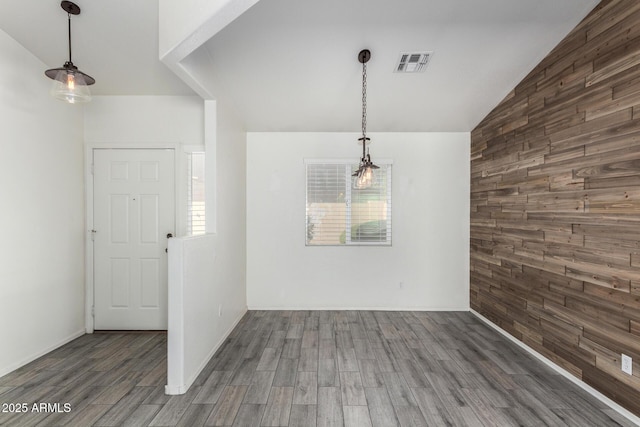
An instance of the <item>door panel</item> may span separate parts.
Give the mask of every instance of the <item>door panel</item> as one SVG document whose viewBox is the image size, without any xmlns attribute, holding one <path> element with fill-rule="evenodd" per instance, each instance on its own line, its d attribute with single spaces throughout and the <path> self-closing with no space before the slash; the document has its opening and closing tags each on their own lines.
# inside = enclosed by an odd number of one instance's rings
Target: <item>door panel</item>
<svg viewBox="0 0 640 427">
<path fill-rule="evenodd" d="M 174 155 L 173 150 L 162 150 L 94 149 L 94 158 L 94 280 L 95 316 L 93 329 L 136 330 L 161 330 L 167 328 L 167 233 L 173 233 L 175 225 Z"/>
</svg>

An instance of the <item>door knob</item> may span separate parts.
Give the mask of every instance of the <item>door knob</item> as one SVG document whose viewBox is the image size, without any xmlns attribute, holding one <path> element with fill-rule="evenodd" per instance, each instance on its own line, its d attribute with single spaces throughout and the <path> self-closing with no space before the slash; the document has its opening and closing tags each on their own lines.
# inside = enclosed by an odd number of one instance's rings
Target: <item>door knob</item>
<svg viewBox="0 0 640 427">
<path fill-rule="evenodd" d="M 174 237 L 173 236 L 173 234 L 171 233 L 169 233 L 166 235 L 167 239 Z M 168 248 L 165 248 L 165 252 L 168 253 Z"/>
</svg>

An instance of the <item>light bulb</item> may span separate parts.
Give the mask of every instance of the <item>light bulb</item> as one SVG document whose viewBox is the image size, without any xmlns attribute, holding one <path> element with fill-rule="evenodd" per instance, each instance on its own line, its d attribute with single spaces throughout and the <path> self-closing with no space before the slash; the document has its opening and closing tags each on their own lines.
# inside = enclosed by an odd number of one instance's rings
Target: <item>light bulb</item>
<svg viewBox="0 0 640 427">
<path fill-rule="evenodd" d="M 74 91 L 75 89 L 75 78 L 74 73 L 70 72 L 68 72 L 67 75 L 67 87 L 70 91 Z"/>
<path fill-rule="evenodd" d="M 364 175 L 367 182 L 371 183 L 373 176 L 373 172 L 371 167 L 367 167 L 364 172 Z"/>
</svg>

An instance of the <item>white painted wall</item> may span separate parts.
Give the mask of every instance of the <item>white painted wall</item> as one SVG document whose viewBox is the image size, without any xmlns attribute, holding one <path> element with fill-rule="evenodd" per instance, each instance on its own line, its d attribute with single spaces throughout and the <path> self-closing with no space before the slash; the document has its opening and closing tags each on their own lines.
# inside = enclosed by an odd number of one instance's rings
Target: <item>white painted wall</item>
<svg viewBox="0 0 640 427">
<path fill-rule="evenodd" d="M 245 258 L 245 193 L 245 133 L 231 114 L 216 101 L 205 101 L 206 180 L 207 206 L 207 225 L 208 235 L 171 239 L 169 243 L 169 320 L 168 343 L 168 381 L 165 389 L 168 394 L 182 394 L 187 391 L 200 372 L 241 318 L 246 311 Z"/>
<path fill-rule="evenodd" d="M 393 238 L 392 247 L 305 247 L 305 158 L 344 158 L 357 160 L 359 156 L 358 135 L 351 133 L 247 133 L 247 301 L 250 309 L 346 309 L 355 308 L 388 309 L 469 310 L 468 254 L 469 250 L 469 133 L 386 133 L 372 134 L 371 154 L 373 158 L 393 159 L 392 204 Z"/>
<path fill-rule="evenodd" d="M 175 143 L 197 145 L 204 145 L 204 116 L 202 99 L 196 96 L 96 96 L 85 108 L 84 138 L 87 143 L 92 144 L 98 143 L 119 144 L 144 144 Z"/>
<path fill-rule="evenodd" d="M 84 250 L 82 108 L 57 101 L 49 96 L 50 82 L 43 73 L 47 66 L 0 30 L 0 222 L 3 226 L 0 241 L 0 323 L 2 330 L 0 341 L 0 376 L 5 374 L 68 341 L 84 333 Z"/>
<path fill-rule="evenodd" d="M 215 222 L 207 225 L 207 232 L 214 232 L 217 238 L 216 281 L 220 286 L 218 296 L 222 302 L 223 317 L 227 323 L 245 313 L 247 309 L 246 286 L 246 134 L 240 123 L 225 103 L 217 101 L 216 108 L 215 174 L 207 173 L 205 177 L 207 195 L 210 188 L 215 190 Z M 211 152 L 210 142 L 207 137 L 207 152 Z M 207 171 L 212 169 L 211 163 L 206 163 Z"/>
<path fill-rule="evenodd" d="M 232 300 L 224 299 L 230 288 L 228 283 L 219 280 L 221 267 L 218 261 L 218 236 L 214 234 L 177 238 L 169 240 L 169 309 L 168 344 L 168 373 L 166 393 L 172 395 L 185 393 L 193 383 L 199 374 L 236 325 L 246 310 L 244 301 L 237 300 L 235 307 Z M 226 306 L 226 310 L 221 309 Z"/>
</svg>

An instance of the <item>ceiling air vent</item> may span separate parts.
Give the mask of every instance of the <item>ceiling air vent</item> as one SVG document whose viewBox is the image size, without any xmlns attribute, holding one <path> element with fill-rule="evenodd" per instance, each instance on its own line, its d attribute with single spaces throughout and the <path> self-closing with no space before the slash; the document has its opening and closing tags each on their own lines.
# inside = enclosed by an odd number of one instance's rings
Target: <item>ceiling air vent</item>
<svg viewBox="0 0 640 427">
<path fill-rule="evenodd" d="M 401 53 L 398 62 L 394 71 L 400 73 L 411 73 L 424 72 L 433 53 L 434 52 L 415 52 L 413 53 Z"/>
</svg>

